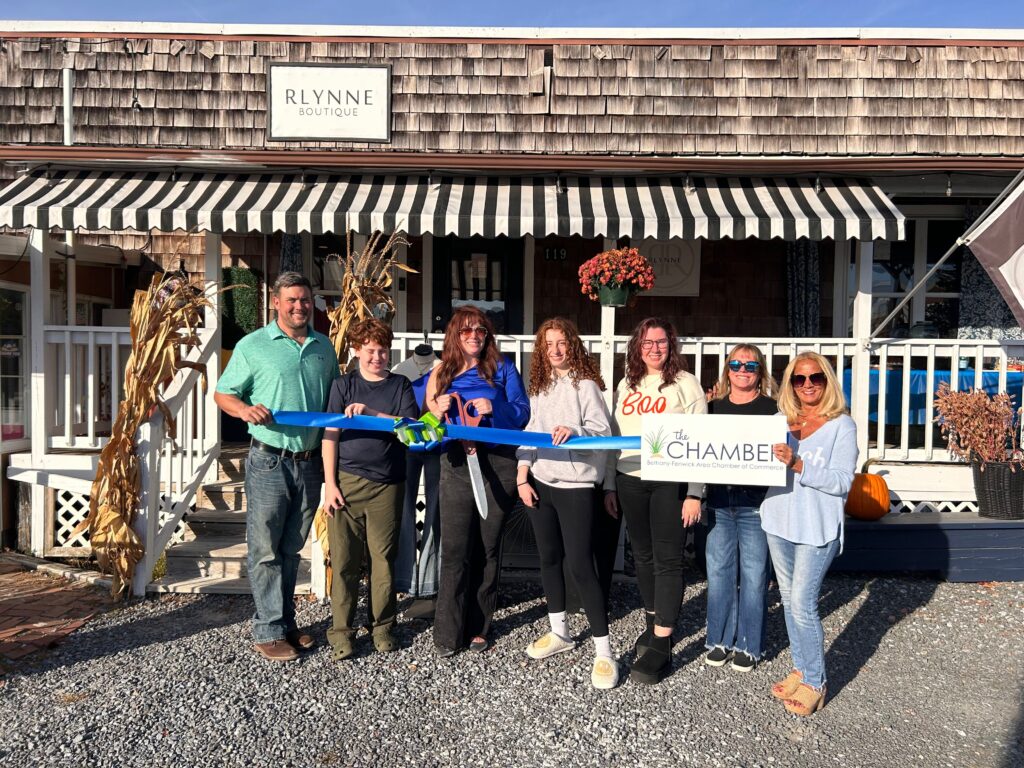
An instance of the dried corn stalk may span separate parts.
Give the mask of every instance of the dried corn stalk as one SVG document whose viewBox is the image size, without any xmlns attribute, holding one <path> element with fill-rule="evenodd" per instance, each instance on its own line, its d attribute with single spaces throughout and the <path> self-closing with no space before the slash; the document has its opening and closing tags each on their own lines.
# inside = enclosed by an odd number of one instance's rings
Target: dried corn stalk
<svg viewBox="0 0 1024 768">
<path fill-rule="evenodd" d="M 119 405 L 110 440 L 101 452 L 97 474 L 91 488 L 89 514 L 79 528 L 88 527 L 91 547 L 101 569 L 112 576 L 112 595 L 121 598 L 129 591 L 136 564 L 143 558 L 144 546 L 133 527 L 140 500 L 140 483 L 136 439 L 137 430 L 158 409 L 164 414 L 168 436 L 176 435 L 176 422 L 159 394 L 181 368 L 191 368 L 200 371 L 204 390 L 206 386 L 205 366 L 182 360 L 182 350 L 201 344 L 197 331 L 210 300 L 182 276 L 156 274 L 147 291 L 136 291 L 130 321 L 132 349 L 126 365 L 122 400 Z"/>
<path fill-rule="evenodd" d="M 377 231 L 369 238 L 361 253 L 353 254 L 351 231 L 346 243 L 347 254 L 344 260 L 345 271 L 342 281 L 342 293 L 338 304 L 327 312 L 330 322 L 329 337 L 333 343 L 342 371 L 348 358 L 348 330 L 355 322 L 373 316 L 373 309 L 383 303 L 391 314 L 394 310 L 394 300 L 388 291 L 393 281 L 393 267 L 413 274 L 417 271 L 395 260 L 395 252 L 398 247 L 410 245 L 401 232 L 393 232 L 381 246 L 383 234 Z M 320 543 L 327 572 L 327 589 L 329 594 L 331 586 L 331 574 L 327 515 L 324 507 L 320 507 L 317 511 L 314 521 L 316 535 Z"/>
<path fill-rule="evenodd" d="M 350 231 L 347 240 L 347 254 L 344 260 L 345 271 L 342 280 L 340 302 L 327 313 L 330 323 L 329 335 L 334 345 L 339 361 L 343 367 L 348 357 L 347 333 L 352 324 L 360 320 L 373 316 L 373 309 L 379 305 L 385 305 L 390 313 L 394 311 L 394 301 L 388 291 L 393 281 L 393 267 L 408 272 L 417 271 L 395 260 L 395 250 L 400 246 L 409 246 L 408 242 L 402 233 L 395 232 L 381 245 L 383 235 L 379 231 L 370 236 L 363 250 L 357 254 L 352 253 L 352 236 Z"/>
</svg>

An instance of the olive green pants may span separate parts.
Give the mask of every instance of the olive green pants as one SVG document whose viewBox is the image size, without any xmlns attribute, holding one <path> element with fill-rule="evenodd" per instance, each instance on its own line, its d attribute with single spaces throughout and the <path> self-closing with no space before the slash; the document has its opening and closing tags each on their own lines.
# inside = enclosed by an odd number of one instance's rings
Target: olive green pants
<svg viewBox="0 0 1024 768">
<path fill-rule="evenodd" d="M 374 630 L 391 628 L 396 619 L 396 599 L 393 587 L 394 563 L 397 555 L 402 508 L 404 497 L 404 483 L 392 484 L 378 483 L 349 473 L 339 472 L 339 487 L 348 507 L 336 512 L 328 522 L 332 580 L 331 596 L 333 625 L 328 632 L 328 639 L 333 644 L 339 638 L 353 633 L 361 572 L 365 553 L 369 555 L 369 584 L 367 616 Z"/>
</svg>

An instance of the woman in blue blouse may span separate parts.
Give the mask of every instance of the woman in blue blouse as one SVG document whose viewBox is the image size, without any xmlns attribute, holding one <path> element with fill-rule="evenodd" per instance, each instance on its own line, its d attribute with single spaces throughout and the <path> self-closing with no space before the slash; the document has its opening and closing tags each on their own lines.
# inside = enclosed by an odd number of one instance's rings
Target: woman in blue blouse
<svg viewBox="0 0 1024 768">
<path fill-rule="evenodd" d="M 781 594 L 794 667 L 790 675 L 773 686 L 772 693 L 790 712 L 806 717 L 823 707 L 826 695 L 824 635 L 818 607 L 819 594 L 825 574 L 842 545 L 844 504 L 852 482 L 858 454 L 855 424 L 848 414 L 844 396 L 830 363 L 818 353 L 805 352 L 794 357 L 783 374 L 778 405 L 790 425 L 787 442 L 773 446 L 773 455 L 790 469 L 786 487 L 770 488 L 761 507 L 762 521 Z"/>
<path fill-rule="evenodd" d="M 499 568 L 499 552 L 505 516 L 512 510 L 518 496 L 516 492 L 517 463 L 515 446 L 476 444 L 476 453 L 484 480 L 488 513 L 483 519 L 476 508 L 465 448 L 461 442 L 450 441 L 441 462 L 440 497 L 441 519 L 441 567 L 434 623 L 434 640 L 438 656 L 449 657 L 465 646 L 480 653 L 490 646 L 488 634 L 496 603 Z M 480 426 L 521 430 L 529 420 L 529 401 L 520 376 L 513 363 L 498 352 L 493 326 L 484 313 L 470 305 L 456 309 L 447 327 L 440 364 L 434 368 L 426 387 L 425 404 L 433 415 L 458 422 L 458 407 L 452 395 L 458 393 L 470 414 L 483 416 Z"/>
</svg>

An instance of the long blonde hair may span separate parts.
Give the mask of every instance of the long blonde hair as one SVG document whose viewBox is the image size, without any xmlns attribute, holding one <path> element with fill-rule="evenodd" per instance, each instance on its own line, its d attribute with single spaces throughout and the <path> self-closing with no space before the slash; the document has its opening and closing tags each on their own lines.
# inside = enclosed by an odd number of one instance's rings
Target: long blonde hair
<svg viewBox="0 0 1024 768">
<path fill-rule="evenodd" d="M 766 362 L 762 352 L 757 346 L 752 344 L 740 343 L 733 347 L 728 354 L 722 370 L 720 378 L 715 388 L 714 400 L 722 400 L 727 398 L 731 391 L 731 382 L 729 376 L 729 362 L 733 360 L 738 352 L 745 351 L 752 355 L 759 364 L 758 390 L 761 395 L 774 399 L 777 397 L 778 388 L 776 383 L 767 368 Z"/>
<path fill-rule="evenodd" d="M 778 401 L 779 410 L 785 414 L 789 423 L 794 424 L 801 420 L 801 404 L 791 384 L 791 377 L 797 364 L 805 361 L 815 363 L 826 376 L 826 384 L 818 408 L 819 414 L 826 422 L 848 412 L 846 400 L 833 368 L 828 360 L 816 352 L 807 351 L 799 354 L 790 361 L 783 374 Z"/>
</svg>

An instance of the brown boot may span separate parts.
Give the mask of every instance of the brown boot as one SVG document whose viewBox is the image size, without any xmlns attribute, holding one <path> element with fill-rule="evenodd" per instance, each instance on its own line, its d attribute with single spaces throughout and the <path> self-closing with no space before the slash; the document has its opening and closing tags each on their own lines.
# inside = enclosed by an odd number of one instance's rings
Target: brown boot
<svg viewBox="0 0 1024 768">
<path fill-rule="evenodd" d="M 314 638 L 310 635 L 297 630 L 293 630 L 286 633 L 286 641 L 297 651 L 302 652 L 312 650 L 316 644 Z"/>
<path fill-rule="evenodd" d="M 285 640 L 274 640 L 266 642 L 253 644 L 254 649 L 266 659 L 279 662 L 285 662 L 294 660 L 298 658 L 298 652 Z"/>
</svg>

